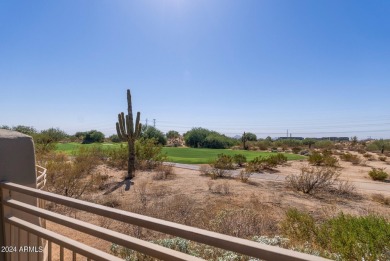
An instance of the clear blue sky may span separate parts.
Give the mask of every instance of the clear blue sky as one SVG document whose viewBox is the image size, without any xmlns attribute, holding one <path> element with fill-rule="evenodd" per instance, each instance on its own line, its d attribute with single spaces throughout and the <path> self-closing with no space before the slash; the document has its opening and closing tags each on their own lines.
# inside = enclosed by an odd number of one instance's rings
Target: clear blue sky
<svg viewBox="0 0 390 261">
<path fill-rule="evenodd" d="M 164 131 L 171 129 L 183 132 L 193 127 L 206 127 L 232 136 L 248 130 L 261 136 L 283 136 L 287 129 L 295 136 L 348 136 L 390 138 L 390 1 L 290 0 L 282 1 L 240 0 L 166 0 L 130 1 L 76 0 L 34 1 L 2 0 L 0 4 L 0 125 L 30 125 L 40 130 L 56 126 L 71 134 L 77 131 L 97 129 L 108 135 L 114 133 L 117 114 L 126 110 L 126 89 L 131 88 L 135 111 L 141 111 L 142 122 L 156 120 L 156 127 Z"/>
</svg>

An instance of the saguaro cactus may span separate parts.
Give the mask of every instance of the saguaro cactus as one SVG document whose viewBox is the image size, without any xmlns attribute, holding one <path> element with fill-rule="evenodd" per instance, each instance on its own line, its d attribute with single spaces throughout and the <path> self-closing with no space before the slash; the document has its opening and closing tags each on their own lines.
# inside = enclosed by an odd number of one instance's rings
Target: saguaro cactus
<svg viewBox="0 0 390 261">
<path fill-rule="evenodd" d="M 134 127 L 132 108 L 131 94 L 129 89 L 127 91 L 128 111 L 128 115 L 125 116 L 123 112 L 118 115 L 118 121 L 116 125 L 117 134 L 120 140 L 127 141 L 128 145 L 129 158 L 128 159 L 128 174 L 126 179 L 132 179 L 134 175 L 135 169 L 135 141 L 139 138 L 141 130 L 140 116 L 140 112 L 137 112 L 136 121 Z"/>
</svg>

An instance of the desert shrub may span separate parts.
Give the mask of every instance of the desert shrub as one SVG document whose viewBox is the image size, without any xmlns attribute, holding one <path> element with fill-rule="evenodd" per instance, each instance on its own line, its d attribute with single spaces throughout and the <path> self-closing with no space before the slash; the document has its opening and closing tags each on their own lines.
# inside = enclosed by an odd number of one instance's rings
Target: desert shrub
<svg viewBox="0 0 390 261">
<path fill-rule="evenodd" d="M 324 156 L 320 153 L 315 151 L 309 155 L 308 160 L 310 164 L 318 166 L 322 165 L 324 160 L 323 157 Z"/>
<path fill-rule="evenodd" d="M 314 151 L 310 156 L 309 154 L 308 160 L 310 164 L 317 166 L 337 167 L 339 166 L 338 161 L 338 159 L 330 154 L 328 151 L 323 152 L 322 154 L 319 152 Z"/>
<path fill-rule="evenodd" d="M 304 243 L 308 242 L 312 243 L 315 239 L 314 238 L 317 232 L 317 230 L 314 218 L 306 212 L 302 212 L 294 208 L 290 209 L 286 212 L 284 220 L 280 224 L 280 228 L 283 234 L 287 236 L 290 240 L 296 244 Z"/>
<path fill-rule="evenodd" d="M 136 168 L 144 170 L 146 169 L 149 170 L 159 166 L 164 160 L 165 162 L 167 155 L 162 153 L 162 146 L 158 144 L 158 142 L 154 139 L 147 139 L 141 138 L 135 142 L 136 165 Z"/>
<path fill-rule="evenodd" d="M 350 162 L 354 165 L 357 165 L 361 163 L 361 159 L 358 155 L 354 155 L 348 152 L 343 154 L 342 155 L 341 153 L 340 158 L 345 161 Z"/>
<path fill-rule="evenodd" d="M 215 217 L 210 221 L 210 225 L 212 230 L 217 232 L 229 235 L 243 238 L 252 237 L 258 235 L 263 234 L 266 229 L 270 226 L 272 226 L 273 221 L 266 213 L 262 214 L 254 210 L 250 209 L 223 209 L 216 213 Z"/>
<path fill-rule="evenodd" d="M 371 161 L 372 159 L 373 161 L 373 155 L 369 153 L 365 153 L 364 155 L 363 153 L 363 157 L 367 158 L 366 159 Z"/>
<path fill-rule="evenodd" d="M 325 167 L 301 167 L 301 174 L 292 174 L 286 177 L 286 181 L 289 187 L 307 194 L 312 194 L 319 191 L 324 190 L 329 190 L 336 181 L 340 173 L 333 168 Z"/>
<path fill-rule="evenodd" d="M 385 162 L 387 159 L 387 157 L 385 156 L 380 156 L 377 158 L 381 161 Z"/>
<path fill-rule="evenodd" d="M 390 205 L 390 197 L 386 197 L 382 194 L 378 194 L 380 193 L 376 194 L 373 194 L 372 196 L 372 200 L 380 203 L 386 205 Z"/>
<path fill-rule="evenodd" d="M 277 154 L 268 156 L 269 157 L 256 157 L 252 160 L 248 162 L 245 168 L 245 171 L 249 173 L 254 172 L 260 172 L 265 169 L 272 169 L 278 166 L 287 162 L 287 158 L 284 154 L 280 153 Z"/>
<path fill-rule="evenodd" d="M 319 227 L 318 232 L 317 241 L 321 247 L 340 256 L 346 260 L 384 260 L 390 258 L 388 251 L 390 247 L 390 223 L 382 217 L 372 215 L 360 217 L 356 217 L 349 215 L 345 215 L 341 212 L 338 216 L 328 220 Z"/>
<path fill-rule="evenodd" d="M 110 148 L 105 151 L 105 153 L 108 159 L 107 158 L 107 163 L 109 166 L 123 170 L 127 169 L 128 161 L 128 148 L 126 143 L 126 145 L 122 144 L 117 148 Z"/>
<path fill-rule="evenodd" d="M 302 149 L 299 147 L 294 147 L 293 146 L 292 151 L 294 154 L 299 154 L 299 153 Z"/>
<path fill-rule="evenodd" d="M 219 154 L 217 158 L 215 160 L 211 165 L 213 168 L 212 172 L 214 173 L 212 174 L 217 176 L 215 177 L 220 177 L 224 176 L 224 172 L 225 174 L 227 169 L 228 170 L 234 169 L 233 162 L 233 157 L 222 153 L 223 154 Z"/>
<path fill-rule="evenodd" d="M 337 180 L 334 185 L 334 186 L 330 191 L 339 196 L 343 196 L 345 198 L 353 198 L 358 199 L 362 197 L 356 192 L 356 187 L 353 183 L 348 180 Z"/>
<path fill-rule="evenodd" d="M 254 172 L 261 172 L 264 168 L 264 159 L 261 157 L 255 157 L 253 160 L 249 161 L 245 168 L 245 171 L 249 173 Z"/>
<path fill-rule="evenodd" d="M 324 156 L 324 160 L 323 165 L 327 167 L 339 167 L 339 160 L 337 158 L 330 155 L 326 155 L 328 156 Z"/>
<path fill-rule="evenodd" d="M 259 140 L 261 141 L 257 141 L 255 144 L 255 146 L 257 146 L 259 150 L 268 150 L 268 148 L 272 146 L 272 139 L 271 141 L 265 140 Z"/>
<path fill-rule="evenodd" d="M 381 181 L 383 181 L 387 179 L 389 175 L 387 172 L 385 172 L 384 168 L 372 168 L 372 170 L 368 173 L 370 177 L 374 180 Z"/>
<path fill-rule="evenodd" d="M 240 167 L 242 167 L 245 162 L 247 162 L 247 159 L 245 155 L 241 154 L 235 154 L 233 157 L 234 162 Z"/>
<path fill-rule="evenodd" d="M 94 170 L 101 160 L 101 155 L 98 148 L 88 148 L 81 147 L 77 154 L 76 153 L 72 163 L 67 155 L 60 153 L 54 153 L 51 158 L 49 158 L 45 164 L 47 171 L 47 189 L 52 192 L 71 197 L 78 198 L 82 196 L 84 192 L 91 188 L 93 184 Z"/>
<path fill-rule="evenodd" d="M 155 170 L 156 171 L 152 178 L 155 180 L 163 180 L 168 179 L 173 177 L 174 173 L 173 166 L 171 165 L 164 165 L 160 164 Z"/>
<path fill-rule="evenodd" d="M 283 164 L 287 162 L 287 158 L 284 154 L 280 153 L 279 153 L 275 155 L 272 155 L 268 158 L 271 158 L 279 165 Z"/>
<path fill-rule="evenodd" d="M 290 239 L 290 244 L 295 245 L 305 245 L 306 248 L 318 249 L 321 255 L 340 260 L 388 260 L 389 256 L 390 241 L 388 239 L 390 236 L 390 223 L 382 217 L 373 215 L 357 217 L 341 213 L 318 224 L 313 217 L 307 213 L 298 211 L 297 209 L 291 209 L 287 211 L 285 218 L 281 223 L 281 229 L 284 235 Z"/>
<path fill-rule="evenodd" d="M 199 168 L 199 170 L 201 174 L 202 175 L 203 175 L 207 176 L 211 174 L 212 168 L 209 166 L 205 165 L 201 165 Z"/>
<path fill-rule="evenodd" d="M 111 194 L 104 196 L 103 201 L 102 199 L 101 205 L 108 206 L 106 207 L 116 208 L 120 206 L 120 202 L 118 198 L 119 197 L 114 196 Z"/>
<path fill-rule="evenodd" d="M 239 174 L 240 180 L 245 183 L 247 183 L 248 182 L 251 175 L 251 172 L 248 172 L 244 170 L 241 170 Z"/>
<path fill-rule="evenodd" d="M 226 177 L 231 177 L 232 174 L 229 169 L 222 169 L 216 168 L 212 168 L 210 173 L 210 177 L 213 179 L 221 178 Z"/>
<path fill-rule="evenodd" d="M 110 141 L 114 143 L 118 143 L 121 142 L 121 141 L 118 135 L 114 134 L 110 136 L 109 139 Z"/>
<path fill-rule="evenodd" d="M 226 181 L 222 183 L 216 183 L 212 182 L 208 183 L 208 187 L 210 192 L 214 194 L 226 195 L 230 194 L 230 184 Z"/>
</svg>

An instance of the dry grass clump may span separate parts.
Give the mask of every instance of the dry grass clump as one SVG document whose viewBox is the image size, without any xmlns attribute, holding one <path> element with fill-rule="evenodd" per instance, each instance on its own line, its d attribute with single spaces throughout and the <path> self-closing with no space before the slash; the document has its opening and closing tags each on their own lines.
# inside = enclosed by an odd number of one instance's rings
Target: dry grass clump
<svg viewBox="0 0 390 261">
<path fill-rule="evenodd" d="M 155 170 L 155 173 L 152 178 L 155 180 L 164 180 L 168 179 L 173 178 L 174 174 L 173 165 L 163 165 L 161 164 L 157 166 Z"/>
<path fill-rule="evenodd" d="M 248 182 L 250 177 L 252 173 L 250 172 L 244 171 L 246 170 L 241 170 L 239 174 L 239 179 L 240 177 L 241 182 L 246 183 Z"/>
<path fill-rule="evenodd" d="M 222 183 L 218 182 L 209 181 L 207 184 L 208 185 L 208 189 L 211 193 L 215 194 L 226 195 L 230 194 L 231 192 L 230 184 L 226 181 Z"/>
<path fill-rule="evenodd" d="M 390 205 L 390 197 L 386 197 L 382 194 L 378 194 L 380 193 L 376 194 L 373 194 L 372 196 L 372 200 L 380 203 L 386 205 Z"/>
<path fill-rule="evenodd" d="M 350 162 L 354 165 L 358 165 L 362 162 L 361 158 L 357 155 L 352 154 L 348 152 L 346 153 L 344 153 L 340 155 L 340 158 L 345 161 Z"/>
<path fill-rule="evenodd" d="M 381 161 L 386 162 L 387 158 L 387 156 L 380 156 L 377 158 Z"/>
</svg>

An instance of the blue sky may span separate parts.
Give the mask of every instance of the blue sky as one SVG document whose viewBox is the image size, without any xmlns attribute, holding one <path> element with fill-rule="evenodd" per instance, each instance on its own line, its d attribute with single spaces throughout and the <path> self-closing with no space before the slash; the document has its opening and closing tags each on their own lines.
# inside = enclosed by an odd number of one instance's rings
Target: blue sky
<svg viewBox="0 0 390 261">
<path fill-rule="evenodd" d="M 348 136 L 390 138 L 390 1 L 282 0 L 261 1 L 203 0 L 189 1 L 183 0 L 105 1 L 101 0 L 13 1 L 0 1 L 0 125 L 27 125 L 42 129 L 58 127 L 72 134 L 77 131 L 97 129 L 108 135 L 114 133 L 117 114 L 126 110 L 126 89 L 132 89 L 134 110 L 141 111 L 142 123 L 147 119 L 150 125 L 156 118 L 156 127 L 164 131 L 172 129 L 184 132 L 192 127 L 206 127 L 232 136 L 249 130 L 260 136 L 283 136 L 287 129 L 295 136 Z"/>
</svg>

